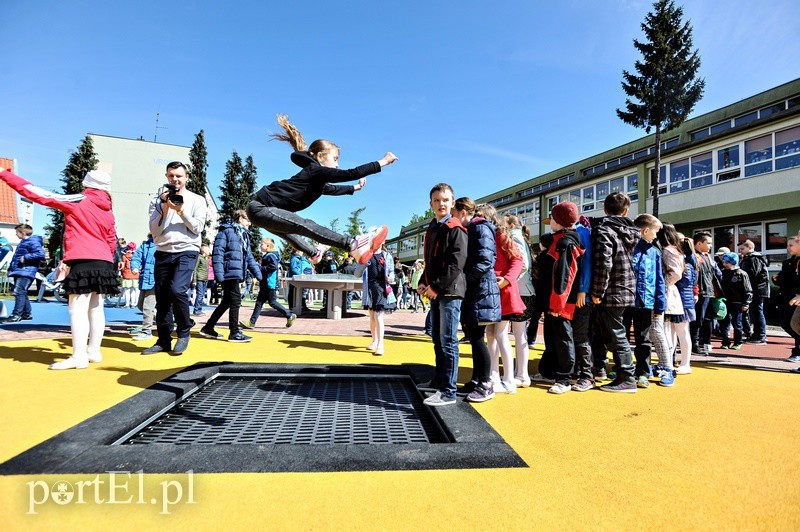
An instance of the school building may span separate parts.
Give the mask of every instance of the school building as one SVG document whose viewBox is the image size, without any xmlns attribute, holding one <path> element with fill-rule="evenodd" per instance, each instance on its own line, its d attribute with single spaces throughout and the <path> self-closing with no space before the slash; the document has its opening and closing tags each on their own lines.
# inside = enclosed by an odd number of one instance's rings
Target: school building
<svg viewBox="0 0 800 532">
<path fill-rule="evenodd" d="M 778 269 L 786 254 L 787 237 L 800 231 L 800 78 L 714 111 L 689 119 L 677 129 L 662 133 L 659 199 L 659 218 L 674 225 L 687 236 L 701 230 L 712 232 L 715 249 L 724 245 L 734 250 L 737 244 L 749 238 L 770 261 L 770 269 Z M 649 135 L 477 199 L 478 203 L 492 203 L 500 213 L 515 213 L 531 230 L 533 243 L 541 234 L 550 230 L 541 223 L 558 201 L 573 201 L 586 216 L 603 216 L 603 199 L 611 192 L 624 191 L 632 198 L 630 217 L 652 210 L 652 200 L 647 184 L 647 175 L 655 175 L 654 135 Z M 422 240 L 428 221 L 402 227 L 399 235 L 387 241 L 387 246 L 405 264 L 423 256 Z"/>
</svg>

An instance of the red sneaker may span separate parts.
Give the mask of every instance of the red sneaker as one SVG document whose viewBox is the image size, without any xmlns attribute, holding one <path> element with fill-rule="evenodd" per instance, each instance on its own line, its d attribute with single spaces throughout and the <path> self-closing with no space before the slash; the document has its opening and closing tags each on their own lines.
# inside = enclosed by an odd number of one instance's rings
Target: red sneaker
<svg viewBox="0 0 800 532">
<path fill-rule="evenodd" d="M 356 236 L 351 246 L 350 253 L 357 261 L 360 264 L 366 264 L 375 252 L 379 250 L 385 241 L 388 234 L 388 228 L 385 224 L 376 228 L 370 229 L 367 233 Z"/>
</svg>

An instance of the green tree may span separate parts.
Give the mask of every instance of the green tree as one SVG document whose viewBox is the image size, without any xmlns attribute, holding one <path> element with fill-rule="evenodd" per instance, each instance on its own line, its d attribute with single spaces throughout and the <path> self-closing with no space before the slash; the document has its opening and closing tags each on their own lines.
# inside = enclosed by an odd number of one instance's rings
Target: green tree
<svg viewBox="0 0 800 532">
<path fill-rule="evenodd" d="M 241 183 L 238 208 L 243 210 L 247 208 L 250 197 L 255 191 L 258 176 L 257 173 L 257 168 L 254 163 L 253 156 L 249 155 L 245 161 L 241 179 Z M 261 255 L 260 244 L 262 236 L 259 228 L 252 224 L 250 230 L 251 238 L 250 240 L 252 253 L 256 259 L 260 259 Z"/>
<path fill-rule="evenodd" d="M 207 171 L 208 167 L 207 158 L 207 151 L 204 139 L 204 130 L 201 129 L 195 136 L 195 139 L 189 154 L 189 168 L 190 178 L 186 185 L 188 189 L 204 198 L 206 197 L 207 185 Z M 204 241 L 206 237 L 206 228 L 211 224 L 207 219 L 206 226 L 201 234 Z"/>
<path fill-rule="evenodd" d="M 83 191 L 82 182 L 86 174 L 97 166 L 98 162 L 91 138 L 87 135 L 75 151 L 71 152 L 67 165 L 63 171 L 61 180 L 63 184 L 61 194 L 77 194 Z M 47 248 L 52 258 L 56 256 L 56 251 L 62 247 L 64 231 L 64 217 L 61 211 L 52 208 L 50 215 L 50 223 L 44 229 L 49 235 Z"/>
<path fill-rule="evenodd" d="M 232 214 L 241 207 L 241 185 L 242 175 L 244 170 L 241 158 L 236 151 L 233 151 L 231 157 L 226 163 L 226 171 L 223 179 L 223 183 L 220 187 L 221 192 L 220 199 L 221 203 L 220 214 L 220 220 L 222 223 L 235 221 Z"/>
<path fill-rule="evenodd" d="M 366 209 L 366 207 L 362 207 L 353 211 L 352 211 L 348 219 L 347 227 L 346 228 L 347 234 L 354 236 L 361 234 L 365 232 L 365 224 L 362 218 L 361 219 L 361 215 Z"/>
<path fill-rule="evenodd" d="M 428 221 L 435 217 L 435 215 L 432 209 L 428 208 L 423 215 L 414 214 L 411 218 L 407 225 L 414 225 L 420 222 Z"/>
<path fill-rule="evenodd" d="M 645 38 L 644 42 L 634 39 L 634 47 L 642 54 L 642 59 L 635 62 L 636 75 L 624 70 L 622 86 L 627 96 L 624 110 L 616 109 L 617 116 L 626 123 L 644 129 L 648 133 L 655 128 L 655 171 L 650 175 L 653 203 L 653 215 L 658 217 L 659 195 L 659 182 L 662 133 L 680 126 L 703 95 L 704 79 L 696 77 L 701 63 L 697 49 L 693 49 L 692 28 L 689 22 L 683 22 L 683 8 L 675 6 L 673 0 L 657 0 L 641 25 Z"/>
</svg>

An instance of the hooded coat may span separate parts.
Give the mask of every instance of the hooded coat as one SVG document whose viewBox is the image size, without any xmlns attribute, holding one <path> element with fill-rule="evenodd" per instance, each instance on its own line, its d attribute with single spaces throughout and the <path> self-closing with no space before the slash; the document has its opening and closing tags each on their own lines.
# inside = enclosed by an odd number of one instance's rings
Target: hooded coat
<svg viewBox="0 0 800 532">
<path fill-rule="evenodd" d="M 254 258 L 250 249 L 249 233 L 239 224 L 226 223 L 221 225 L 214 242 L 212 260 L 216 281 L 236 280 L 241 281 L 245 279 L 247 270 L 260 281 L 262 277 L 262 273 L 259 265 Z"/>
<path fill-rule="evenodd" d="M 101 260 L 113 263 L 117 243 L 114 216 L 112 212 L 112 200 L 107 192 L 87 187 L 82 194 L 67 196 L 54 194 L 35 186 L 26 180 L 6 170 L 0 173 L 0 178 L 21 195 L 36 203 L 62 211 L 64 215 L 64 252 L 63 261 L 67 263 L 76 260 Z"/>
<path fill-rule="evenodd" d="M 131 259 L 131 270 L 139 270 L 139 286 L 140 290 L 152 290 L 155 286 L 155 279 L 154 275 L 156 246 L 152 236 L 151 236 L 139 246 L 138 246 Z"/>
<path fill-rule="evenodd" d="M 466 289 L 461 308 L 461 322 L 470 325 L 477 325 L 483 323 L 495 323 L 501 321 L 500 291 L 494 273 L 494 268 L 496 257 L 496 250 L 495 243 L 496 229 L 491 222 L 481 217 L 475 216 L 467 227 L 467 235 L 468 241 L 466 262 L 464 268 L 464 274 L 466 281 Z"/>
<path fill-rule="evenodd" d="M 764 256 L 757 252 L 751 252 L 741 257 L 739 267 L 748 274 L 754 297 L 766 298 L 770 298 L 770 290 L 768 264 Z"/>
<path fill-rule="evenodd" d="M 45 252 L 43 248 L 43 240 L 41 236 L 32 234 L 29 238 L 22 240 L 16 249 L 8 269 L 8 277 L 19 277 L 35 279 L 40 262 L 45 259 Z M 19 261 L 24 258 L 24 263 Z"/>
<path fill-rule="evenodd" d="M 382 168 L 378 162 L 371 162 L 352 169 L 344 170 L 321 166 L 319 162 L 304 151 L 296 151 L 291 154 L 292 162 L 303 169 L 300 172 L 288 179 L 276 181 L 261 188 L 253 197 L 267 207 L 274 207 L 293 212 L 298 212 L 307 208 L 323 195 L 352 195 L 354 191 L 354 185 L 337 185 L 333 183 L 352 181 L 380 172 Z"/>
</svg>

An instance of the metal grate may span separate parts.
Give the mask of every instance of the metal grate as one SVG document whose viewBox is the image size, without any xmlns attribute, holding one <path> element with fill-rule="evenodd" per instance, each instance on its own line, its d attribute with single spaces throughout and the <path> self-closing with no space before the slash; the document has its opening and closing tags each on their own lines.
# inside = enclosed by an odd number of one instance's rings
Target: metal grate
<svg viewBox="0 0 800 532">
<path fill-rule="evenodd" d="M 336 377 L 278 376 L 238 377 L 220 376 L 132 436 L 124 444 L 278 444 L 301 445 L 441 443 L 448 441 L 434 418 L 424 405 L 412 381 L 406 377 L 356 376 Z"/>
</svg>

